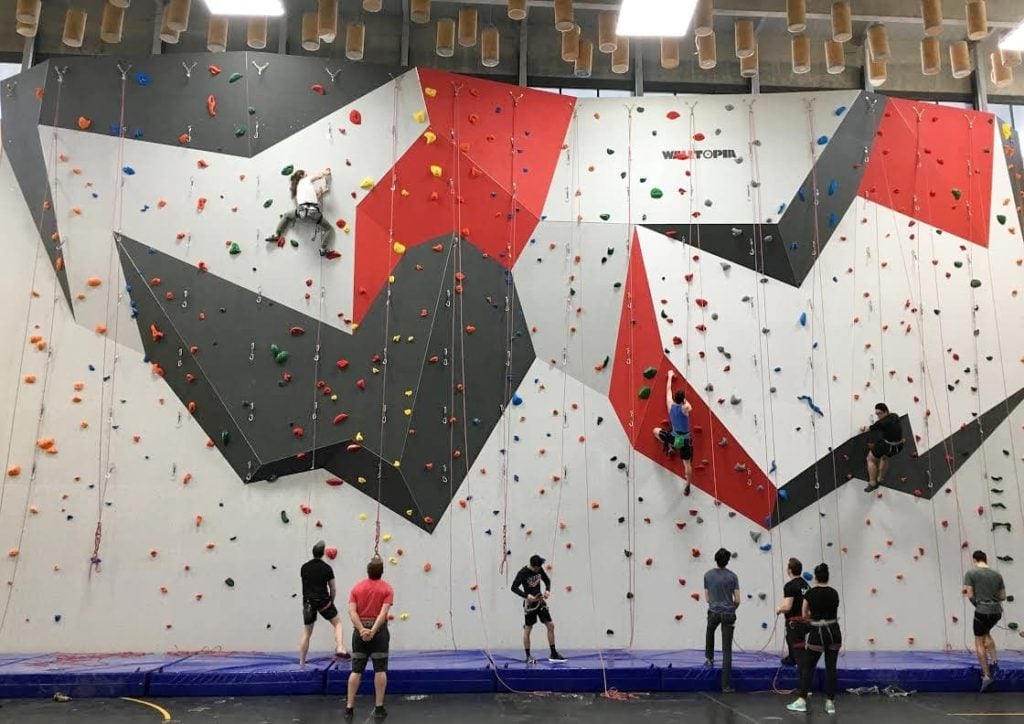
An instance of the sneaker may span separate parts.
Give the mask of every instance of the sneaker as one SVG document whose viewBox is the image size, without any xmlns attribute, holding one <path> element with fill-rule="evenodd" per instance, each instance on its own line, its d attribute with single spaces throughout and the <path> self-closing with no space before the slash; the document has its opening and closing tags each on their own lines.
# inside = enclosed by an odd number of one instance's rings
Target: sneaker
<svg viewBox="0 0 1024 724">
<path fill-rule="evenodd" d="M 869 493 L 871 493 L 878 489 L 879 485 L 878 484 L 874 485 L 869 485 L 864 488 L 864 492 Z"/>
<path fill-rule="evenodd" d="M 714 663 L 712 659 L 708 658 L 706 658 L 704 662 L 704 666 L 707 667 L 713 667 Z"/>
<path fill-rule="evenodd" d="M 551 653 L 548 660 L 552 663 L 565 663 L 568 659 L 556 651 Z"/>
<path fill-rule="evenodd" d="M 375 706 L 373 713 L 374 719 L 379 720 L 385 719 L 388 715 L 387 711 L 384 706 Z"/>
<path fill-rule="evenodd" d="M 836 713 L 836 709 L 834 701 L 828 699 L 825 704 L 825 713 L 831 715 Z"/>
<path fill-rule="evenodd" d="M 780 659 L 781 666 L 796 666 L 796 661 L 792 658 L 787 656 Z"/>
<path fill-rule="evenodd" d="M 786 706 L 787 710 L 797 712 L 806 712 L 807 710 L 806 702 L 803 698 L 799 698 Z"/>
<path fill-rule="evenodd" d="M 345 711 L 344 716 L 345 721 L 353 721 L 354 717 L 354 708 L 350 707 L 346 707 Z"/>
<path fill-rule="evenodd" d="M 526 664 L 529 665 L 533 665 L 537 663 L 537 659 L 531 655 L 527 655 L 526 660 Z"/>
<path fill-rule="evenodd" d="M 992 684 L 994 680 L 992 676 L 982 677 L 980 689 L 980 692 L 985 692 Z"/>
</svg>

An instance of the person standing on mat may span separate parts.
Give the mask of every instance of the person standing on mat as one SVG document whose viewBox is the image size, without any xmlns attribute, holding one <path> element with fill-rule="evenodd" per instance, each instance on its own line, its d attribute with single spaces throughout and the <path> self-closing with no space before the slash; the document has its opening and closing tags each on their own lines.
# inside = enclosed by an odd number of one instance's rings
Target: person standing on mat
<svg viewBox="0 0 1024 724">
<path fill-rule="evenodd" d="M 740 603 L 740 594 L 738 576 L 726 567 L 731 559 L 731 554 L 726 548 L 719 548 L 714 557 L 717 567 L 706 572 L 704 578 L 704 593 L 708 608 L 706 635 L 705 666 L 713 666 L 715 635 L 718 626 L 722 627 L 722 662 L 721 683 L 722 693 L 731 693 L 733 689 L 731 683 L 732 645 L 737 609 Z"/>
<path fill-rule="evenodd" d="M 1002 616 L 1002 603 L 1006 598 L 1005 584 L 1002 575 L 989 567 L 986 553 L 977 549 L 973 554 L 974 568 L 966 572 L 964 578 L 964 594 L 975 607 L 973 626 L 976 652 L 982 673 L 981 689 L 982 693 L 993 683 L 994 668 L 998 665 L 996 646 L 990 632 Z"/>
<path fill-rule="evenodd" d="M 777 609 L 777 614 L 784 615 L 787 650 L 787 656 L 780 661 L 783 666 L 791 666 L 798 665 L 799 657 L 804 648 L 807 631 L 806 620 L 803 615 L 803 600 L 809 586 L 802 576 L 802 562 L 795 558 L 790 558 L 787 564 L 787 574 L 789 578 L 784 587 L 782 600 Z"/>
<path fill-rule="evenodd" d="M 325 541 L 319 540 L 312 548 L 313 558 L 301 566 L 300 573 L 302 585 L 304 631 L 300 641 L 299 658 L 300 668 L 305 666 L 311 637 L 318 614 L 328 620 L 333 627 L 336 641 L 336 657 L 349 658 L 344 645 L 343 624 L 335 604 L 336 592 L 336 583 L 332 567 L 323 560 L 325 549 Z"/>
<path fill-rule="evenodd" d="M 545 559 L 536 554 L 530 557 L 529 565 L 522 568 L 517 574 L 511 586 L 512 592 L 524 599 L 523 604 L 525 616 L 523 635 L 523 642 L 527 664 L 535 664 L 536 660 L 531 654 L 531 638 L 532 628 L 538 620 L 546 626 L 548 643 L 550 648 L 549 663 L 564 663 L 567 659 L 556 650 L 554 626 L 547 603 L 550 593 L 551 581 L 543 569 Z M 543 583 L 543 593 L 541 588 Z"/>
<path fill-rule="evenodd" d="M 818 660 L 824 655 L 826 672 L 825 681 L 825 713 L 836 714 L 835 702 L 837 687 L 837 662 L 842 643 L 841 632 L 838 621 L 839 593 L 829 585 L 829 568 L 824 562 L 814 568 L 815 585 L 804 595 L 803 614 L 808 621 L 809 629 L 806 648 L 801 661 L 798 699 L 786 706 L 789 711 L 807 712 L 807 701 Z"/>
<path fill-rule="evenodd" d="M 328 185 L 319 183 L 330 176 L 330 170 L 326 169 L 317 175 L 311 177 L 302 169 L 295 171 L 290 178 L 291 196 L 295 203 L 295 208 L 281 216 L 274 234 L 267 237 L 266 241 L 283 245 L 282 236 L 290 225 L 299 219 L 307 219 L 316 223 L 321 232 L 320 253 L 326 254 L 333 235 L 333 227 L 323 216 L 321 198 L 328 190 Z"/>
<path fill-rule="evenodd" d="M 350 722 L 354 717 L 354 705 L 357 692 L 369 659 L 373 659 L 375 698 L 374 718 L 382 719 L 387 716 L 384 700 L 387 684 L 387 673 L 390 636 L 387 622 L 390 610 L 394 602 L 394 591 L 391 585 L 382 580 L 384 566 L 381 558 L 374 554 L 367 566 L 367 578 L 355 585 L 350 592 L 348 610 L 354 629 L 352 639 L 352 669 L 348 682 L 345 718 Z"/>
<path fill-rule="evenodd" d="M 663 450 L 666 455 L 671 455 L 674 451 L 678 451 L 684 466 L 684 475 L 686 482 L 683 495 L 689 495 L 691 490 L 692 462 L 693 453 L 690 417 L 692 406 L 685 398 L 685 394 L 683 390 L 673 392 L 673 385 L 675 378 L 675 371 L 669 370 L 667 375 L 666 390 L 666 405 L 669 418 L 669 428 L 657 427 L 653 430 L 654 435 L 662 444 Z"/>
<path fill-rule="evenodd" d="M 886 404 L 881 402 L 875 405 L 874 411 L 877 419 L 866 431 L 873 433 L 872 439 L 868 442 L 869 450 L 866 458 L 869 482 L 864 492 L 873 492 L 883 483 L 887 474 L 890 459 L 900 453 L 903 449 L 905 441 L 902 425 L 899 416 L 890 412 Z"/>
</svg>

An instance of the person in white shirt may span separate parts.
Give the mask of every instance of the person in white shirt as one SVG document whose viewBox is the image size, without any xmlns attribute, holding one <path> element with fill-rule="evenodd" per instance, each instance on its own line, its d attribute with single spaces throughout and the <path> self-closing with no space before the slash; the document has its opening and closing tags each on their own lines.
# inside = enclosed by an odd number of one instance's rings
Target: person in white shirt
<svg viewBox="0 0 1024 724">
<path fill-rule="evenodd" d="M 327 184 L 321 182 L 331 174 L 329 168 L 313 176 L 308 176 L 305 170 L 295 170 L 290 178 L 291 195 L 295 203 L 295 209 L 282 215 L 274 235 L 267 237 L 266 241 L 282 244 L 280 240 L 290 224 L 301 219 L 308 219 L 317 224 L 320 229 L 320 253 L 325 254 L 333 236 L 333 227 L 323 216 L 321 198 L 328 190 Z"/>
</svg>

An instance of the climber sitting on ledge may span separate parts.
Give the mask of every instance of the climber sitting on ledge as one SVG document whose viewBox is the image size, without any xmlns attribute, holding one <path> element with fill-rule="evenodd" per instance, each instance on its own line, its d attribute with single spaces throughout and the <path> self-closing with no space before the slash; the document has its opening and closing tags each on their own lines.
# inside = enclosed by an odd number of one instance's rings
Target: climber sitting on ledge
<svg viewBox="0 0 1024 724">
<path fill-rule="evenodd" d="M 691 490 L 692 460 L 693 452 L 690 419 L 692 407 L 685 398 L 685 394 L 683 390 L 673 392 L 673 384 L 675 377 L 675 372 L 670 369 L 667 375 L 666 392 L 666 404 L 669 417 L 669 427 L 656 427 L 653 431 L 656 438 L 661 442 L 666 455 L 670 455 L 677 450 L 684 464 L 684 475 L 686 483 L 683 495 L 689 495 Z"/>
<path fill-rule="evenodd" d="M 889 411 L 886 403 L 877 403 L 874 412 L 878 419 L 868 428 L 861 430 L 874 433 L 868 443 L 867 465 L 869 480 L 864 492 L 873 492 L 885 479 L 888 469 L 890 459 L 902 451 L 905 443 L 904 435 L 899 416 Z"/>
<path fill-rule="evenodd" d="M 310 177 L 305 170 L 295 170 L 290 179 L 291 196 L 295 202 L 295 209 L 282 215 L 274 233 L 265 240 L 283 246 L 282 237 L 289 225 L 300 219 L 308 219 L 317 224 L 321 234 L 320 255 L 326 254 L 333 234 L 333 227 L 323 216 L 321 198 L 328 190 L 329 183 L 318 183 L 330 178 L 330 169 L 326 169 L 317 175 Z"/>
</svg>

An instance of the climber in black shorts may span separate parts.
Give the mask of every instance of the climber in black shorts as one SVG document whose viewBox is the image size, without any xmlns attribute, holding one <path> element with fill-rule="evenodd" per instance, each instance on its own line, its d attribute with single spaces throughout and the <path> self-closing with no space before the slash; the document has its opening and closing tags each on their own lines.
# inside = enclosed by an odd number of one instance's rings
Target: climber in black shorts
<svg viewBox="0 0 1024 724">
<path fill-rule="evenodd" d="M 300 652 L 299 663 L 301 667 L 305 665 L 311 637 L 318 614 L 330 622 L 334 630 L 336 646 L 336 655 L 341 658 L 348 658 L 350 654 L 345 650 L 343 626 L 339 613 L 335 605 L 336 585 L 333 569 L 323 559 L 326 549 L 325 542 L 321 540 L 314 545 L 312 550 L 313 558 L 302 566 L 300 572 L 303 594 L 303 614 L 304 628 L 300 643 Z"/>
<path fill-rule="evenodd" d="M 549 663 L 563 663 L 567 659 L 557 651 L 555 644 L 554 626 L 547 604 L 547 600 L 550 594 L 550 579 L 542 568 L 546 560 L 537 554 L 530 557 L 529 565 L 522 568 L 518 573 L 511 586 L 512 592 L 524 599 L 524 619 L 523 641 L 527 664 L 533 664 L 537 662 L 530 652 L 530 641 L 532 628 L 538 620 L 546 626 L 550 648 Z M 541 590 L 542 583 L 545 590 Z"/>
<path fill-rule="evenodd" d="M 902 452 L 905 442 L 903 430 L 899 416 L 889 411 L 886 403 L 878 403 L 875 407 L 875 414 L 878 419 L 865 431 L 873 433 L 872 439 L 868 444 L 869 449 L 866 460 L 867 464 L 869 483 L 864 492 L 873 492 L 885 479 L 888 469 L 890 459 Z"/>
<path fill-rule="evenodd" d="M 689 495 L 691 490 L 693 448 L 690 418 L 692 407 L 686 399 L 684 390 L 672 391 L 676 373 L 669 369 L 666 380 L 666 407 L 669 418 L 666 425 L 654 428 L 653 433 L 662 445 L 663 452 L 670 456 L 677 450 L 684 466 L 684 476 L 686 483 L 683 495 Z"/>
</svg>

